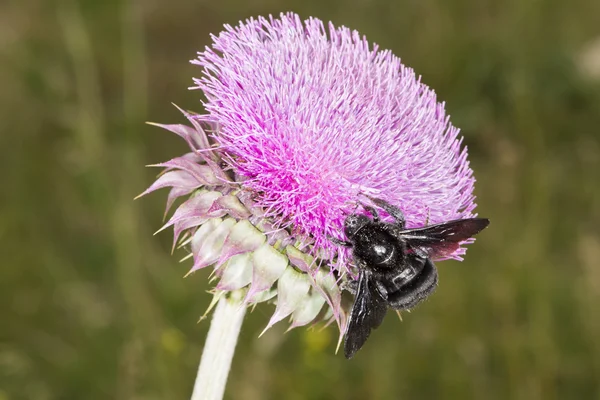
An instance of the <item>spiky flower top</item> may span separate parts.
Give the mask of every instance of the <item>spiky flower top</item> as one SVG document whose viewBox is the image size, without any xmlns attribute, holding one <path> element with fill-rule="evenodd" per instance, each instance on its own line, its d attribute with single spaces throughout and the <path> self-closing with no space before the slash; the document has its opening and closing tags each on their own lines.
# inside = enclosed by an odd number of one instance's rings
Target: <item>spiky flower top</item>
<svg viewBox="0 0 600 400">
<path fill-rule="evenodd" d="M 343 333 L 346 320 L 337 279 L 351 268 L 352 260 L 348 251 L 333 244 L 329 237 L 342 238 L 343 221 L 348 214 L 361 211 L 360 202 L 369 202 L 363 194 L 383 199 L 402 208 L 409 227 L 474 216 L 473 176 L 458 129 L 453 127 L 433 92 L 389 51 L 370 45 L 359 33 L 312 18 L 304 21 L 290 12 L 277 17 L 249 19 L 212 37 L 213 42 L 191 62 L 203 68 L 201 77 L 193 80 L 206 97 L 204 115 L 185 113 L 190 125 L 160 125 L 185 138 L 192 152 L 159 165 L 167 170 L 144 194 L 163 187 L 171 187 L 167 209 L 177 197 L 189 196 L 164 227 L 174 225 L 175 240 L 189 245 L 194 260 L 193 271 L 212 265 L 220 279 L 215 292 L 242 291 L 248 304 L 270 299 L 278 305 L 268 326 L 290 315 L 294 326 L 308 324 L 316 318 L 336 319 Z M 451 256 L 458 259 L 465 252 L 463 247 Z"/>
</svg>

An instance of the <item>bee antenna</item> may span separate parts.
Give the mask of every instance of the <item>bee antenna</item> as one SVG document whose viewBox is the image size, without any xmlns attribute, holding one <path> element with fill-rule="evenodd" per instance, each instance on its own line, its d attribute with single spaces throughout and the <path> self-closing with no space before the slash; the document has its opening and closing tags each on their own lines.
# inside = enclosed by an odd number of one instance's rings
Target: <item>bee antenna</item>
<svg viewBox="0 0 600 400">
<path fill-rule="evenodd" d="M 354 209 L 349 213 L 344 210 L 342 210 L 342 214 L 347 215 L 351 215 L 355 213 L 359 205 L 359 203 L 356 203 Z"/>
</svg>

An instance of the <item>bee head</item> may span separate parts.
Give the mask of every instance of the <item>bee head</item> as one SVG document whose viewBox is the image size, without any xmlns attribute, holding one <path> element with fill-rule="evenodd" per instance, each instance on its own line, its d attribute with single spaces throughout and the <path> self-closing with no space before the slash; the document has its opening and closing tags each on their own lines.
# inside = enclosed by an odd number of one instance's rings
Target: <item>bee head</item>
<svg viewBox="0 0 600 400">
<path fill-rule="evenodd" d="M 351 240 L 358 232 L 361 229 L 371 221 L 367 216 L 361 215 L 353 214 L 348 216 L 345 220 L 344 225 L 344 231 L 346 235 Z"/>
</svg>

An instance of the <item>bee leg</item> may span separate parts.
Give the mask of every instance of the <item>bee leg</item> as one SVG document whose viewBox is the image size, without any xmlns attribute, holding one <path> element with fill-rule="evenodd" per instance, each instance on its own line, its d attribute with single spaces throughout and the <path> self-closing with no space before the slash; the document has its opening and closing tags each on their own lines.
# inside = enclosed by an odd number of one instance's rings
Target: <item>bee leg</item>
<svg viewBox="0 0 600 400">
<path fill-rule="evenodd" d="M 396 220 L 396 224 L 401 228 L 399 229 L 405 229 L 405 219 L 403 213 L 400 208 L 391 204 L 384 200 L 364 195 L 368 198 L 375 204 L 383 209 L 391 216 Z"/>
<path fill-rule="evenodd" d="M 328 239 L 334 244 L 346 247 L 352 247 L 352 243 L 350 242 L 341 240 L 328 235 Z"/>
<path fill-rule="evenodd" d="M 427 207 L 427 215 L 426 219 L 425 224 L 424 226 L 428 226 L 429 225 L 430 215 L 430 209 L 431 208 Z"/>
<path fill-rule="evenodd" d="M 347 281 L 343 281 L 340 285 L 340 290 L 345 290 L 351 293 L 351 294 L 355 296 L 357 292 L 358 286 L 358 281 L 354 280 L 345 280 Z"/>
<path fill-rule="evenodd" d="M 383 299 L 386 300 L 388 299 L 388 291 L 381 281 L 375 281 L 376 288 Z"/>
</svg>

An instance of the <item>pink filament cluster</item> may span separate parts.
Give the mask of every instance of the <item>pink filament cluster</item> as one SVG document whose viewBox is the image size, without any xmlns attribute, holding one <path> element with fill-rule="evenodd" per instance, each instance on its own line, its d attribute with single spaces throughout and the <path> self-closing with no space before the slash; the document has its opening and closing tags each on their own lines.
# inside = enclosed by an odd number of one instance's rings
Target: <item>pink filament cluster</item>
<svg viewBox="0 0 600 400">
<path fill-rule="evenodd" d="M 220 124 L 220 129 L 214 136 L 227 155 L 227 160 L 238 174 L 245 178 L 244 187 L 252 191 L 258 205 L 264 207 L 277 226 L 291 226 L 300 233 L 312 237 L 319 248 L 334 249 L 327 235 L 339 237 L 345 216 L 354 211 L 363 194 L 381 198 L 399 206 L 405 214 L 408 228 L 473 216 L 475 206 L 473 192 L 474 179 L 458 129 L 450 124 L 442 103 L 438 103 L 434 92 L 420 81 L 414 72 L 389 51 L 371 45 L 357 32 L 344 27 L 337 28 L 314 18 L 303 21 L 295 14 L 289 13 L 277 17 L 250 19 L 235 27 L 227 26 L 193 62 L 203 68 L 202 77 L 194 79 L 195 87 L 205 93 L 206 119 Z M 454 256 L 458 257 L 465 252 L 461 248 Z"/>
</svg>

